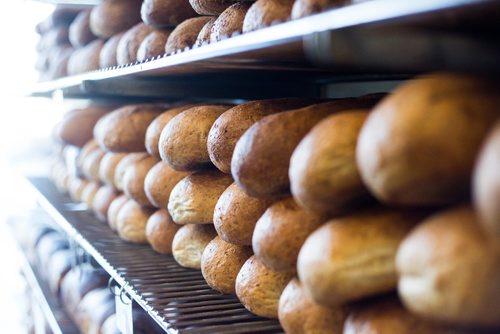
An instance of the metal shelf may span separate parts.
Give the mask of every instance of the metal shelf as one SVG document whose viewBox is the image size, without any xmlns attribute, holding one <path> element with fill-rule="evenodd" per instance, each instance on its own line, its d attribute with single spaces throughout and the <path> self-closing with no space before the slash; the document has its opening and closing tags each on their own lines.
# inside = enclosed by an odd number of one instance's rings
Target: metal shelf
<svg viewBox="0 0 500 334">
<path fill-rule="evenodd" d="M 54 334 L 75 334 L 79 333 L 79 330 L 62 308 L 62 306 L 50 291 L 46 283 L 38 275 L 29 262 L 24 251 L 19 246 L 19 251 L 21 262 L 21 269 L 24 275 L 32 293 L 39 305 L 39 306 L 43 313 L 46 320 Z"/>
<path fill-rule="evenodd" d="M 47 178 L 36 177 L 28 179 L 38 196 L 39 203 L 52 217 L 65 232 L 93 257 L 130 296 L 168 333 L 200 334 L 205 333 L 281 333 L 282 331 L 278 321 L 255 316 L 247 311 L 234 296 L 223 295 L 209 288 L 198 270 L 185 269 L 179 266 L 172 257 L 155 253 L 149 246 L 132 244 L 123 241 L 106 225 L 96 219 L 90 212 L 83 210 L 81 205 L 75 205 L 67 196 L 60 194 L 52 183 Z"/>
<path fill-rule="evenodd" d="M 124 65 L 37 84 L 29 93 L 36 96 L 49 96 L 60 89 L 67 97 L 134 96 L 146 96 L 182 99 L 188 95 L 204 98 L 215 97 L 230 79 L 236 86 L 225 93 L 229 97 L 246 98 L 240 94 L 252 91 L 255 96 L 275 97 L 292 95 L 301 87 L 333 81 L 352 81 L 399 77 L 432 70 L 463 70 L 487 73 L 500 72 L 500 48 L 495 41 L 498 31 L 496 23 L 500 17 L 500 0 L 424 0 L 411 2 L 396 0 L 372 0 L 300 19 L 279 24 L 257 31 L 228 38 L 219 42 L 176 52 L 133 64 Z M 305 95 L 317 95 L 318 90 L 313 88 Z M 179 82 L 190 89 L 175 88 Z M 269 86 L 282 88 L 277 91 L 270 90 Z M 207 87 L 218 87 L 211 90 L 207 92 Z"/>
</svg>

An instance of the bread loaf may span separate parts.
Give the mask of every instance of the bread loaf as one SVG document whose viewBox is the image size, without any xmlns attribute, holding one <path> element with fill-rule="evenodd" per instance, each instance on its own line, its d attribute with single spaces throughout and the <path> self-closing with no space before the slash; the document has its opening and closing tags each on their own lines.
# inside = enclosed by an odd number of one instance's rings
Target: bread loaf
<svg viewBox="0 0 500 334">
<path fill-rule="evenodd" d="M 162 29 L 164 30 L 155 30 L 151 32 L 144 38 L 139 47 L 137 51 L 137 61 L 143 61 L 165 54 L 165 45 L 168 38 L 172 30 Z"/>
<path fill-rule="evenodd" d="M 174 236 L 181 226 L 174 223 L 170 215 L 166 209 L 159 209 L 153 214 L 149 218 L 147 222 L 146 231 L 146 236 L 149 243 L 154 250 L 159 253 L 166 254 L 172 254 L 172 244 Z"/>
<path fill-rule="evenodd" d="M 212 224 L 215 206 L 220 196 L 224 191 L 232 182 L 232 177 L 216 171 L 200 171 L 187 176 L 177 183 L 170 193 L 168 204 L 168 210 L 174 221 L 178 224 Z"/>
<path fill-rule="evenodd" d="M 68 26 L 75 18 L 85 7 L 72 4 L 57 4 L 52 12 L 46 19 L 36 25 L 36 31 L 40 34 L 44 34 L 52 28 L 59 26 Z"/>
<path fill-rule="evenodd" d="M 160 157 L 159 150 L 159 142 L 161 133 L 166 124 L 175 116 L 185 110 L 191 107 L 191 105 L 183 105 L 177 107 L 171 108 L 163 112 L 156 117 L 150 124 L 147 129 L 146 133 L 145 142 L 146 150 L 150 155 Z"/>
<path fill-rule="evenodd" d="M 341 307 L 333 308 L 324 307 L 316 303 L 307 296 L 298 279 L 293 278 L 288 284 L 281 295 L 279 301 L 278 317 L 281 325 L 287 334 L 293 334 L 324 333 L 343 334 L 343 327 L 346 314 L 345 310 Z"/>
<path fill-rule="evenodd" d="M 116 220 L 116 226 L 118 234 L 122 240 L 134 243 L 139 243 L 143 244 L 147 243 L 146 232 L 146 225 L 149 218 L 154 212 L 154 210 L 150 208 L 142 207 L 136 202 L 134 200 L 130 199 L 122 206 L 118 213 Z"/>
<path fill-rule="evenodd" d="M 294 4 L 294 0 L 257 0 L 248 10 L 245 16 L 242 29 L 243 33 L 245 33 L 260 29 L 271 25 L 277 22 L 287 21 L 290 17 L 293 4 Z"/>
<path fill-rule="evenodd" d="M 221 14 L 224 10 L 233 4 L 237 2 L 237 0 L 189 0 L 190 3 L 195 12 L 201 15 L 212 15 L 212 16 Z"/>
<path fill-rule="evenodd" d="M 68 75 L 67 66 L 69 59 L 75 50 L 71 47 L 65 47 L 63 48 L 59 48 L 58 54 L 50 62 L 50 66 L 45 74 L 47 75 L 48 80 L 53 80 L 64 77 Z"/>
<path fill-rule="evenodd" d="M 295 2 L 292 9 L 291 16 L 292 19 L 298 19 L 304 17 L 331 9 L 345 6 L 352 3 L 365 1 L 367 0 L 295 0 Z"/>
<path fill-rule="evenodd" d="M 474 187 L 474 202 L 482 223 L 490 236 L 494 236 L 498 240 L 500 240 L 500 207 L 499 203 L 500 193 L 500 175 L 499 171 L 500 161 L 500 122 L 497 123 L 484 144 L 475 167 L 473 183 Z"/>
<path fill-rule="evenodd" d="M 106 152 L 102 158 L 99 167 L 99 179 L 106 184 L 112 186 L 116 189 L 115 180 L 115 174 L 117 166 L 122 159 L 128 154 L 124 153 L 120 153 Z"/>
<path fill-rule="evenodd" d="M 190 224 L 181 227 L 175 235 L 172 244 L 172 250 L 173 256 L 177 263 L 182 266 L 188 268 L 197 269 L 201 269 L 201 258 L 204 250 L 208 243 L 217 235 L 212 225 L 200 225 Z"/>
<path fill-rule="evenodd" d="M 146 24 L 160 28 L 165 27 L 173 27 L 190 18 L 197 16 L 190 4 L 188 0 L 144 0 L 141 9 L 141 15 L 142 19 Z"/>
<path fill-rule="evenodd" d="M 422 334 L 433 334 L 437 333 L 444 334 L 477 334 L 481 333 L 485 334 L 489 332 L 484 330 L 460 328 L 444 324 L 432 322 L 418 317 L 406 310 L 401 304 L 397 298 L 390 296 L 389 297 L 379 298 L 356 305 L 349 314 L 344 325 L 344 334 L 383 334 L 388 333 L 411 334 L 417 333 Z"/>
<path fill-rule="evenodd" d="M 80 151 L 76 159 L 76 165 L 80 170 L 83 166 L 83 162 L 87 159 L 88 155 L 94 151 L 95 150 L 99 149 L 99 146 L 97 142 L 93 139 L 92 139 L 85 144 Z"/>
<path fill-rule="evenodd" d="M 77 49 L 73 52 L 68 60 L 67 69 L 68 75 L 74 75 L 92 71 L 99 69 L 100 63 L 100 53 L 104 43 L 103 41 L 98 39 L 91 42 L 85 46 L 81 48 Z"/>
<path fill-rule="evenodd" d="M 397 277 L 395 265 L 396 252 L 400 243 L 413 226 L 423 218 L 422 212 L 402 211 L 385 208 L 376 208 L 363 211 L 359 213 L 334 219 L 319 228 L 309 236 L 300 251 L 297 264 L 298 276 L 307 292 L 316 302 L 325 306 L 334 307 L 353 301 L 394 290 L 397 284 Z"/>
<path fill-rule="evenodd" d="M 94 105 L 81 109 L 75 109 L 70 111 L 64 115 L 60 123 L 56 126 L 55 133 L 58 139 L 59 139 L 66 144 L 82 147 L 90 140 L 93 138 L 93 129 L 97 121 L 109 111 L 109 108 L 104 106 Z"/>
<path fill-rule="evenodd" d="M 209 286 L 213 289 L 225 294 L 235 294 L 235 284 L 236 278 L 241 268 L 248 258 L 253 254 L 251 247 L 234 245 L 226 242 L 217 236 L 207 245 L 202 255 L 201 262 L 201 268 L 203 276 Z"/>
<path fill-rule="evenodd" d="M 179 24 L 172 32 L 168 38 L 165 47 L 165 53 L 170 53 L 174 52 L 178 50 L 183 50 L 187 47 L 192 47 L 195 43 L 198 35 L 200 31 L 203 27 L 210 19 L 210 17 L 194 17 L 186 20 Z"/>
<path fill-rule="evenodd" d="M 155 30 L 150 26 L 146 25 L 143 23 L 138 23 L 124 33 L 117 46 L 117 65 L 123 65 L 136 62 L 137 60 L 137 54 L 139 47 L 148 34 Z"/>
<path fill-rule="evenodd" d="M 219 198 L 215 207 L 213 220 L 215 228 L 219 236 L 227 242 L 238 245 L 251 245 L 253 232 L 257 221 L 269 206 L 273 203 L 274 199 L 262 199 L 248 196 L 240 189 L 236 183 L 233 183 L 225 190 Z"/>
<path fill-rule="evenodd" d="M 100 68 L 105 68 L 117 66 L 117 47 L 119 42 L 123 35 L 123 32 L 118 34 L 114 35 L 109 39 L 105 43 L 101 49 L 99 56 L 99 64 Z"/>
<path fill-rule="evenodd" d="M 117 231 L 117 220 L 118 214 L 120 210 L 125 204 L 128 200 L 126 196 L 122 194 L 117 197 L 111 202 L 107 212 L 107 220 L 108 224 L 113 231 Z"/>
<path fill-rule="evenodd" d="M 325 217 L 317 213 L 300 208 L 292 198 L 286 198 L 271 205 L 259 219 L 256 224 L 252 239 L 252 246 L 256 256 L 265 266 L 276 271 L 295 273 L 298 254 L 307 237 L 323 223 L 326 221 Z"/>
<path fill-rule="evenodd" d="M 208 105 L 204 106 L 198 106 L 190 108 L 173 117 L 165 126 L 161 133 L 159 143 L 159 151 L 161 158 L 169 163 L 175 170 L 195 170 L 211 166 L 211 164 L 207 149 L 207 143 L 209 130 L 215 121 L 228 107 L 219 105 Z"/>
<path fill-rule="evenodd" d="M 113 187 L 108 185 L 109 186 L 101 186 L 96 193 L 94 197 L 92 207 L 97 218 L 102 222 L 106 222 L 108 210 L 111 203 L 118 195 L 117 191 Z"/>
<path fill-rule="evenodd" d="M 252 101 L 238 105 L 224 112 L 213 124 L 210 130 L 208 138 L 208 151 L 210 159 L 217 168 L 225 173 L 231 173 L 231 160 L 236 143 L 246 130 L 256 122 L 266 116 L 282 111 L 300 108 L 310 104 L 314 103 L 315 99 L 301 98 L 289 98 L 285 99 L 276 99 Z"/>
<path fill-rule="evenodd" d="M 123 191 L 123 186 L 124 176 L 127 168 L 136 162 L 148 157 L 147 153 L 129 153 L 118 162 L 115 169 L 114 180 L 114 185 L 118 190 Z"/>
<path fill-rule="evenodd" d="M 249 195 L 259 197 L 281 195 L 289 192 L 289 180 L 288 176 L 289 162 L 293 151 L 300 141 L 314 125 L 327 116 L 336 112 L 368 107 L 375 102 L 370 98 L 360 98 L 358 99 L 343 99 L 314 105 L 300 109 L 288 111 L 264 117 L 249 128 L 238 141 L 235 147 L 231 164 L 231 171 L 236 182 Z"/>
<path fill-rule="evenodd" d="M 133 199 L 142 206 L 150 207 L 153 206 L 146 195 L 144 188 L 144 181 L 146 176 L 149 171 L 159 160 L 156 157 L 148 156 L 143 159 L 141 159 L 133 163 L 127 168 L 123 177 L 123 189 L 125 193 L 129 198 Z"/>
<path fill-rule="evenodd" d="M 90 10 L 85 10 L 80 12 L 74 20 L 69 27 L 69 31 L 68 36 L 71 43 L 75 48 L 82 47 L 86 45 L 92 41 L 97 38 L 91 31 L 89 22 L 90 20 Z"/>
<path fill-rule="evenodd" d="M 81 200 L 82 192 L 84 188 L 89 182 L 89 181 L 76 177 L 72 177 L 69 181 L 69 187 L 68 191 L 71 199 L 76 202 L 80 202 Z"/>
<path fill-rule="evenodd" d="M 147 104 L 141 104 L 139 105 L 130 105 L 116 109 L 98 121 L 94 129 L 94 136 L 96 140 L 103 149 L 113 152 L 140 152 L 145 150 L 145 134 L 148 126 L 153 120 L 163 109 L 161 105 Z"/>
<path fill-rule="evenodd" d="M 255 256 L 251 256 L 244 264 L 237 276 L 235 285 L 236 289 L 236 294 L 242 304 L 251 312 L 262 317 L 273 318 L 278 318 L 278 309 L 279 299 L 288 282 L 293 278 L 293 274 L 282 273 L 276 272 L 264 266 Z"/>
<path fill-rule="evenodd" d="M 246 14 L 252 3 L 244 1 L 246 2 L 238 2 L 233 4 L 222 12 L 214 23 L 211 29 L 210 41 L 213 43 L 221 40 L 227 37 L 231 37 L 233 34 L 242 32 L 243 21 Z"/>
<path fill-rule="evenodd" d="M 60 293 L 61 285 L 65 275 L 68 273 L 71 268 L 74 256 L 74 252 L 68 249 L 69 250 L 61 250 L 56 252 L 50 257 L 47 268 L 47 272 L 48 276 L 47 280 L 51 291 L 55 296 L 60 297 Z"/>
<path fill-rule="evenodd" d="M 430 217 L 412 231 L 410 235 L 402 242 L 397 254 L 396 263 L 399 276 L 399 286 L 398 291 L 405 305 L 412 311 L 427 318 L 465 325 L 490 326 L 500 326 L 500 250 L 497 244 L 490 241 L 479 225 L 478 218 L 472 208 L 465 206 L 444 211 Z"/>
<path fill-rule="evenodd" d="M 396 89 L 394 93 L 385 99 L 371 112 L 360 133 L 357 148 L 357 162 L 363 181 L 377 198 L 388 203 L 401 205 L 424 206 L 445 204 L 461 201 L 470 194 L 470 180 L 475 159 L 481 144 L 490 128 L 499 115 L 497 108 L 500 102 L 500 95 L 489 84 L 477 79 L 454 74 L 439 74 L 412 80 Z"/>
<path fill-rule="evenodd" d="M 213 17 L 208 21 L 207 21 L 199 33 L 196 40 L 195 45 L 200 46 L 204 44 L 210 43 L 210 40 L 211 30 L 217 18 L 218 17 Z"/>
<path fill-rule="evenodd" d="M 83 174 L 87 179 L 95 181 L 99 181 L 99 174 L 100 164 L 105 153 L 104 151 L 98 148 L 88 154 L 88 155 L 83 162 L 81 170 L 82 170 Z"/>
<path fill-rule="evenodd" d="M 356 144 L 360 130 L 368 115 L 367 111 L 356 110 L 332 115 L 318 123 L 302 140 L 295 150 L 290 161 L 289 175 L 292 193 L 298 204 L 307 209 L 331 215 L 342 213 L 349 209 L 360 205 L 369 195 L 368 191 L 362 181 L 356 163 Z"/>
<path fill-rule="evenodd" d="M 90 29 L 95 35 L 105 39 L 130 28 L 140 22 L 140 9 L 142 0 L 129 0 L 125 1 L 121 0 L 105 0 L 93 7 L 90 17 Z"/>
<path fill-rule="evenodd" d="M 152 205 L 158 208 L 167 208 L 168 201 L 172 190 L 179 181 L 190 174 L 189 172 L 182 172 L 173 170 L 165 161 L 159 161 L 148 172 L 144 180 L 144 189 L 146 197 Z"/>
<path fill-rule="evenodd" d="M 96 194 L 100 187 L 99 183 L 95 181 L 89 181 L 85 186 L 82 191 L 81 196 L 81 202 L 85 203 L 87 205 L 87 209 L 89 210 L 93 210 L 93 208 L 94 198 Z"/>
<path fill-rule="evenodd" d="M 40 52 L 50 52 L 51 49 L 55 47 L 67 45 L 69 44 L 68 27 L 66 26 L 61 26 L 53 28 L 42 36 L 36 45 L 36 49 Z"/>
</svg>

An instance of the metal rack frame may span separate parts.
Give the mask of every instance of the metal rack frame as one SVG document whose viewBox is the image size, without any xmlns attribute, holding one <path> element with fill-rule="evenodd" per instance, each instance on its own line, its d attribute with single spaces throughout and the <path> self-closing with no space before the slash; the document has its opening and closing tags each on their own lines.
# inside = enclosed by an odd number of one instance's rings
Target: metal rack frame
<svg viewBox="0 0 500 334">
<path fill-rule="evenodd" d="M 223 295 L 211 289 L 206 283 L 200 271 L 180 267 L 171 256 L 157 254 L 147 245 L 138 245 L 124 242 L 105 224 L 99 221 L 87 210 L 82 210 L 82 205 L 76 205 L 66 196 L 59 193 L 55 187 L 48 179 L 41 177 L 28 178 L 32 188 L 37 194 L 39 203 L 63 230 L 87 252 L 105 269 L 117 284 L 129 295 L 168 333 L 202 334 L 215 332 L 220 333 L 281 333 L 282 329 L 276 320 L 258 317 L 247 311 L 239 302 L 235 296 Z"/>
<path fill-rule="evenodd" d="M 89 97 L 103 95 L 144 95 L 141 89 L 154 97 L 159 96 L 182 98 L 182 94 L 173 83 L 187 80 L 191 83 L 210 81 L 211 86 L 223 87 L 224 79 L 219 80 L 212 75 L 233 77 L 233 82 L 244 81 L 255 88 L 261 86 L 263 75 L 281 73 L 280 77 L 273 82 L 274 86 L 287 85 L 283 90 L 289 88 L 292 94 L 298 88 L 290 83 L 305 80 L 309 83 L 323 84 L 328 81 L 353 81 L 366 80 L 367 74 L 378 78 L 393 74 L 411 74 L 437 69 L 464 69 L 489 73 L 500 65 L 500 47 L 492 40 L 482 40 L 460 33 L 431 33 L 414 27 L 424 26 L 428 28 L 429 22 L 451 21 L 457 24 L 461 18 L 475 14 L 483 20 L 487 16 L 494 19 L 500 18 L 499 0 L 425 0 L 410 2 L 395 0 L 373 0 L 344 7 L 225 39 L 219 42 L 183 50 L 143 61 L 40 83 L 29 91 L 32 96 L 50 96 L 55 90 L 62 90 L 67 97 Z M 194 94 L 204 92 L 206 85 L 195 85 L 190 88 Z M 255 95 L 269 92 L 269 89 L 260 89 Z M 284 96 L 281 91 L 269 97 Z M 242 86 L 238 92 L 249 90 Z M 454 52 L 445 52 L 453 47 Z"/>
</svg>

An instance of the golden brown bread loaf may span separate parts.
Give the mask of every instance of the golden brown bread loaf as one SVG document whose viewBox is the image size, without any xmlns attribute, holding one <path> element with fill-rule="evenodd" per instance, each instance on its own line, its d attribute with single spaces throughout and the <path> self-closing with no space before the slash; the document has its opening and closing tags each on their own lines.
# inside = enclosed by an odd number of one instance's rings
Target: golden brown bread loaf
<svg viewBox="0 0 500 334">
<path fill-rule="evenodd" d="M 294 0 L 257 0 L 248 10 L 245 16 L 242 29 L 243 33 L 245 33 L 260 29 L 271 25 L 277 22 L 287 21 L 290 17 L 293 4 L 294 4 Z"/>
<path fill-rule="evenodd" d="M 231 173 L 231 160 L 235 146 L 238 140 L 249 127 L 259 120 L 266 116 L 282 111 L 300 108 L 315 102 L 317 100 L 306 98 L 287 98 L 285 99 L 257 100 L 238 105 L 224 112 L 213 124 L 210 130 L 208 138 L 208 150 L 210 159 L 217 168 L 225 173 Z"/>
<path fill-rule="evenodd" d="M 490 236 L 494 236 L 498 240 L 500 240 L 500 204 L 499 206 L 500 193 L 500 122 L 497 122 L 484 144 L 475 167 L 473 183 L 474 187 L 474 201 L 475 207 L 481 219 L 481 222 Z"/>
<path fill-rule="evenodd" d="M 367 0 L 295 0 L 291 13 L 291 18 L 296 19 L 304 17 L 331 9 L 345 6 L 352 3 L 361 2 Z"/>
<path fill-rule="evenodd" d="M 128 154 L 124 153 L 120 153 L 106 152 L 102 158 L 99 167 L 99 179 L 104 183 L 108 185 L 112 186 L 116 188 L 115 181 L 115 174 L 118 163 Z"/>
<path fill-rule="evenodd" d="M 97 39 L 91 42 L 85 46 L 81 48 L 77 49 L 73 52 L 68 60 L 67 67 L 67 71 L 68 75 L 74 75 L 88 72 L 96 70 L 100 68 L 100 53 L 104 43 L 102 40 Z"/>
<path fill-rule="evenodd" d="M 97 38 L 91 31 L 89 22 L 90 20 L 90 10 L 82 10 L 72 22 L 69 27 L 69 31 L 68 36 L 71 43 L 75 48 L 82 47 L 86 45 L 92 41 Z"/>
<path fill-rule="evenodd" d="M 136 162 L 148 157 L 147 153 L 143 152 L 144 153 L 129 153 L 118 162 L 115 169 L 114 180 L 114 185 L 118 190 L 123 191 L 123 186 L 124 176 L 127 168 Z"/>
<path fill-rule="evenodd" d="M 172 30 L 163 29 L 161 30 L 155 30 L 151 32 L 144 38 L 139 47 L 137 51 L 137 60 L 142 61 L 156 57 L 165 54 L 165 45 L 168 38 Z"/>
<path fill-rule="evenodd" d="M 100 149 L 98 144 L 97 143 L 94 139 L 92 139 L 84 145 L 80 151 L 79 151 L 77 156 L 76 159 L 76 163 L 75 163 L 77 171 L 75 174 L 79 176 L 83 176 L 83 172 L 82 171 L 84 162 L 86 161 L 88 156 L 93 152 L 96 150 Z M 69 159 L 67 162 L 68 169 L 72 167 L 69 166 L 71 166 L 68 162 L 72 160 L 73 159 Z"/>
<path fill-rule="evenodd" d="M 134 162 L 127 168 L 123 177 L 123 189 L 125 194 L 130 198 L 135 200 L 138 204 L 142 206 L 149 207 L 153 206 L 146 195 L 144 188 L 144 181 L 146 176 L 149 171 L 159 160 L 157 157 L 148 156 L 144 158 Z"/>
<path fill-rule="evenodd" d="M 399 275 L 399 283 L 398 290 L 403 302 L 411 311 L 428 318 L 464 325 L 492 326 L 500 326 L 500 248 L 488 238 L 479 225 L 478 217 L 471 207 L 463 206 L 440 212 L 430 217 L 412 231 L 410 235 L 403 241 L 397 253 L 396 264 Z"/>
<path fill-rule="evenodd" d="M 188 0 L 144 0 L 141 9 L 141 15 L 143 22 L 149 25 L 161 28 L 164 27 L 173 27 L 190 18 L 197 16 L 196 13 L 191 6 Z"/>
<path fill-rule="evenodd" d="M 414 225 L 421 220 L 423 216 L 422 212 L 405 211 L 379 207 L 331 220 L 316 230 L 308 237 L 300 251 L 297 264 L 298 276 L 307 292 L 316 302 L 325 306 L 335 307 L 348 302 L 353 301 L 394 290 L 397 284 L 397 277 L 395 265 L 395 257 L 399 244 Z"/>
<path fill-rule="evenodd" d="M 149 217 L 154 213 L 154 209 L 140 206 L 136 201 L 129 199 L 120 209 L 116 218 L 116 226 L 118 234 L 122 240 L 134 243 L 139 243 L 143 244 L 147 243 L 146 232 L 146 227 Z"/>
<path fill-rule="evenodd" d="M 200 171 L 187 176 L 177 183 L 171 192 L 168 203 L 168 210 L 174 221 L 178 224 L 212 224 L 215 206 L 220 196 L 229 185 L 233 182 L 231 177 L 218 171 Z"/>
<path fill-rule="evenodd" d="M 357 148 L 357 162 L 363 181 L 377 198 L 388 203 L 402 205 L 425 206 L 453 203 L 468 197 L 470 190 L 470 180 L 474 162 L 481 144 L 499 114 L 497 109 L 500 102 L 500 96 L 493 86 L 478 79 L 454 74 L 437 74 L 409 81 L 398 88 L 371 112 L 360 133 Z"/>
<path fill-rule="evenodd" d="M 147 129 L 146 133 L 145 142 L 146 150 L 150 155 L 160 157 L 159 150 L 158 151 L 160 136 L 162 131 L 166 124 L 175 116 L 185 110 L 191 107 L 191 105 L 184 105 L 172 108 L 171 108 L 163 112 L 156 117 L 150 124 Z"/>
<path fill-rule="evenodd" d="M 149 243 L 154 250 L 159 253 L 166 254 L 172 254 L 172 243 L 175 235 L 181 226 L 174 223 L 170 215 L 166 209 L 159 209 L 153 214 L 149 217 L 147 222 L 146 231 L 146 236 Z"/>
<path fill-rule="evenodd" d="M 237 2 L 237 0 L 189 0 L 190 3 L 195 12 L 201 15 L 209 15 L 213 16 L 221 14 L 224 10 L 233 4 Z"/>
<path fill-rule="evenodd" d="M 231 37 L 233 34 L 242 32 L 243 21 L 247 12 L 251 5 L 251 2 L 238 2 L 233 4 L 222 12 L 218 17 L 211 28 L 210 41 L 213 43 L 221 40 L 227 37 Z"/>
<path fill-rule="evenodd" d="M 201 272 L 208 285 L 213 289 L 226 294 L 236 294 L 235 286 L 236 277 L 245 262 L 253 253 L 251 247 L 234 245 L 227 242 L 216 236 L 205 248 L 201 257 Z"/>
<path fill-rule="evenodd" d="M 253 232 L 257 221 L 269 206 L 273 203 L 274 199 L 262 199 L 248 196 L 240 189 L 236 183 L 233 183 L 225 190 L 219 198 L 215 207 L 213 220 L 215 229 L 220 237 L 227 242 L 239 245 L 251 245 Z"/>
<path fill-rule="evenodd" d="M 216 237 L 216 233 L 212 225 L 203 225 L 189 224 L 181 227 L 176 233 L 172 242 L 172 254 L 177 263 L 183 267 L 195 269 L 201 269 L 201 259 L 204 249 L 212 239 Z"/>
<path fill-rule="evenodd" d="M 297 278 L 293 278 L 288 284 L 281 294 L 279 301 L 278 317 L 281 325 L 287 334 L 299 334 L 320 333 L 343 334 L 343 327 L 346 314 L 345 310 L 341 307 L 335 308 L 330 308 L 322 306 L 316 303 L 308 297 Z"/>
<path fill-rule="evenodd" d="M 99 172 L 100 164 L 105 153 L 104 151 L 99 148 L 97 148 L 89 153 L 83 161 L 81 168 L 82 173 L 87 179 L 95 181 L 99 181 Z"/>
<path fill-rule="evenodd" d="M 141 104 L 137 105 L 130 105 L 119 108 L 113 111 L 99 120 L 94 128 L 94 137 L 101 147 L 106 150 L 113 152 L 141 152 L 145 150 L 145 134 L 148 126 L 153 120 L 164 108 L 161 105 L 147 104 Z"/>
<path fill-rule="evenodd" d="M 275 272 L 263 265 L 255 256 L 251 256 L 244 264 L 237 276 L 235 285 L 236 289 L 236 294 L 242 304 L 251 312 L 262 317 L 273 318 L 278 318 L 278 309 L 279 299 L 288 282 L 293 278 L 293 274 Z"/>
<path fill-rule="evenodd" d="M 387 333 L 410 334 L 471 334 L 488 333 L 488 330 L 460 328 L 444 324 L 432 322 L 418 317 L 404 308 L 396 297 L 390 296 L 360 303 L 352 308 L 344 324 L 344 334 L 383 334 Z"/>
<path fill-rule="evenodd" d="M 98 120 L 107 113 L 111 109 L 104 106 L 94 105 L 80 109 L 75 109 L 70 111 L 65 114 L 60 122 L 56 127 L 55 131 L 56 137 L 66 144 L 73 145 L 81 147 L 93 138 L 93 129 Z"/>
<path fill-rule="evenodd" d="M 267 267 L 275 271 L 295 273 L 298 254 L 307 237 L 323 223 L 326 221 L 325 217 L 317 213 L 300 208 L 296 203 L 293 198 L 286 198 L 271 205 L 259 219 L 256 224 L 252 239 L 252 246 L 256 257 Z"/>
<path fill-rule="evenodd" d="M 137 54 L 139 47 L 148 34 L 155 30 L 150 26 L 146 25 L 143 23 L 138 23 L 124 33 L 118 44 L 116 53 L 117 57 L 117 65 L 123 65 L 136 62 L 137 60 Z"/>
<path fill-rule="evenodd" d="M 118 195 L 115 189 L 111 186 L 107 185 L 108 186 L 101 186 L 96 193 L 94 197 L 92 206 L 94 213 L 99 220 L 103 222 L 106 222 L 108 210 L 111 203 Z"/>
<path fill-rule="evenodd" d="M 120 210 L 125 204 L 128 200 L 126 196 L 122 194 L 115 198 L 111 203 L 108 209 L 107 214 L 107 220 L 108 224 L 113 231 L 116 231 L 117 227 L 117 217 Z"/>
<path fill-rule="evenodd" d="M 99 64 L 100 68 L 105 68 L 117 66 L 117 47 L 119 42 L 123 35 L 123 33 L 120 33 L 113 36 L 107 40 L 101 49 L 99 56 Z"/>
<path fill-rule="evenodd" d="M 172 190 L 179 181 L 190 174 L 189 172 L 182 172 L 172 169 L 165 161 L 159 161 L 148 172 L 144 180 L 144 188 L 145 194 L 152 205 L 158 208 L 167 208 L 169 198 Z"/>
<path fill-rule="evenodd" d="M 93 7 L 90 17 L 90 29 L 95 35 L 105 39 L 130 28 L 141 21 L 140 10 L 142 0 L 129 0 L 125 1 L 121 0 L 105 0 Z"/>
<path fill-rule="evenodd" d="M 211 30 L 217 18 L 215 15 L 214 17 L 210 18 L 210 20 L 206 22 L 202 29 L 200 31 L 197 37 L 196 41 L 194 45 L 200 46 L 204 44 L 210 43 L 210 38 Z"/>
<path fill-rule="evenodd" d="M 87 206 L 87 210 L 93 210 L 93 206 L 94 198 L 96 194 L 100 187 L 99 183 L 95 181 L 91 181 L 86 184 L 82 190 L 81 195 L 81 202 L 85 203 Z"/>
<path fill-rule="evenodd" d="M 174 117 L 166 124 L 161 133 L 159 141 L 159 151 L 161 158 L 169 163 L 175 170 L 196 170 L 211 166 L 211 164 L 207 149 L 207 143 L 209 130 L 215 121 L 228 107 L 220 105 L 207 105 L 203 106 L 195 106 L 183 111 Z"/>
<path fill-rule="evenodd" d="M 356 163 L 356 144 L 359 133 L 368 115 L 368 111 L 357 110 L 353 111 L 343 112 L 328 117 L 317 124 L 312 129 L 302 140 L 294 151 L 290 161 L 289 175 L 292 194 L 299 205 L 309 210 L 332 215 L 342 213 L 349 209 L 360 205 L 369 195 L 368 191 L 362 181 Z"/>
<path fill-rule="evenodd" d="M 266 197 L 287 194 L 289 190 L 289 180 L 288 176 L 289 162 L 293 151 L 300 141 L 314 125 L 327 116 L 336 112 L 369 107 L 375 102 L 373 98 L 360 98 L 356 99 L 342 99 L 314 105 L 300 109 L 283 112 L 267 116 L 258 121 L 247 130 L 238 141 L 235 147 L 231 163 L 231 169 L 233 177 L 240 187 L 249 195 L 259 197 Z"/>
<path fill-rule="evenodd" d="M 246 261 L 253 253 L 251 247 L 234 245 L 226 242 L 217 236 L 207 245 L 202 255 L 201 262 L 201 268 L 203 276 L 209 286 L 213 289 L 225 294 L 235 294 L 235 284 L 236 278 L 241 268 Z"/>
<path fill-rule="evenodd" d="M 198 35 L 200 31 L 203 27 L 210 19 L 210 17 L 194 17 L 186 20 L 179 24 L 172 32 L 168 38 L 167 42 L 165 46 L 165 53 L 171 53 L 176 51 L 185 49 L 187 47 L 192 47 L 195 43 Z"/>
</svg>

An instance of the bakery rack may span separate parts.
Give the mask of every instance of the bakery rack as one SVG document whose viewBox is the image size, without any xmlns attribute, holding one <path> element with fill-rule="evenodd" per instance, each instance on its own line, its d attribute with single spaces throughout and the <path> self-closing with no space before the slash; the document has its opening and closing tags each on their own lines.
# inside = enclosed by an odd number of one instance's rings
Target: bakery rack
<svg viewBox="0 0 500 334">
<path fill-rule="evenodd" d="M 32 267 L 24 250 L 18 247 L 18 252 L 21 263 L 21 270 L 30 289 L 30 292 L 36 301 L 36 308 L 38 306 L 53 334 L 75 334 L 79 333 L 79 330 L 64 310 L 62 306 L 50 291 L 47 284 L 38 274 L 36 268 Z M 12 221 L 11 228 L 12 232 L 15 233 L 14 221 Z M 45 332 L 45 328 L 43 330 L 39 332 Z"/>
<path fill-rule="evenodd" d="M 60 194 L 51 181 L 42 177 L 28 178 L 31 189 L 36 192 L 39 204 L 47 211 L 66 234 L 86 251 L 112 278 L 122 288 L 123 292 L 132 297 L 167 333 L 195 334 L 212 333 L 230 334 L 245 333 L 278 333 L 282 332 L 278 321 L 259 317 L 252 314 L 245 309 L 234 296 L 223 295 L 211 289 L 206 283 L 200 271 L 181 268 L 172 257 L 156 253 L 147 245 L 137 245 L 123 241 L 105 224 L 99 221 L 82 205 L 73 203 L 68 196 Z"/>
<path fill-rule="evenodd" d="M 121 96 L 172 99 L 186 98 L 188 94 L 202 99 L 217 98 L 268 98 L 294 95 L 323 96 L 325 84 L 334 82 L 371 82 L 383 80 L 399 80 L 424 71 L 441 70 L 462 70 L 485 73 L 499 72 L 500 66 L 500 46 L 497 42 L 498 30 L 496 22 L 500 19 L 500 0 L 429 0 L 411 1 L 389 0 L 372 0 L 332 10 L 300 19 L 279 24 L 253 32 L 228 38 L 219 42 L 186 49 L 132 64 L 124 65 L 36 84 L 29 92 L 32 96 L 50 96 L 56 92 L 62 92 L 65 97 L 78 98 Z"/>
</svg>

